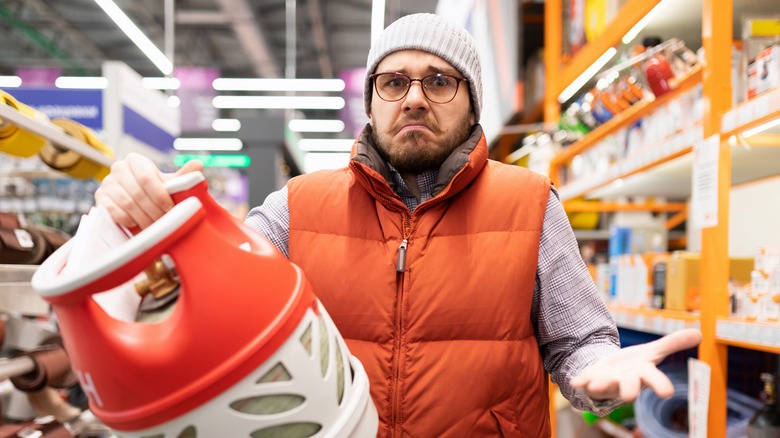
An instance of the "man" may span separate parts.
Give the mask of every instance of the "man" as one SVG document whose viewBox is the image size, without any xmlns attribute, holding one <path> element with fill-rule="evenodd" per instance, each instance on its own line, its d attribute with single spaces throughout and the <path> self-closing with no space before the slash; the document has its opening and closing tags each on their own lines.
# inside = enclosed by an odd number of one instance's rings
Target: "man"
<svg viewBox="0 0 780 438">
<path fill-rule="evenodd" d="M 546 370 L 575 406 L 599 411 L 636 398 L 643 384 L 666 397 L 673 392 L 670 381 L 654 367 L 669 353 L 694 346 L 701 340 L 698 331 L 683 331 L 652 343 L 620 350 L 616 329 L 587 272 L 559 199 L 548 179 L 519 167 L 488 161 L 487 143 L 479 123 L 482 101 L 481 68 L 475 42 L 464 29 L 432 14 L 415 14 L 400 19 L 388 27 L 369 51 L 364 103 L 371 121 L 354 144 L 349 167 L 296 177 L 249 214 L 245 222 L 264 235 L 303 270 L 355 355 L 369 372 L 372 397 L 380 414 L 380 436 L 506 436 L 541 437 L 550 435 Z M 120 224 L 146 226 L 172 206 L 160 183 L 172 176 L 160 173 L 147 159 L 134 155 L 114 165 L 95 197 Z M 176 175 L 199 169 L 199 164 L 187 164 Z"/>
</svg>

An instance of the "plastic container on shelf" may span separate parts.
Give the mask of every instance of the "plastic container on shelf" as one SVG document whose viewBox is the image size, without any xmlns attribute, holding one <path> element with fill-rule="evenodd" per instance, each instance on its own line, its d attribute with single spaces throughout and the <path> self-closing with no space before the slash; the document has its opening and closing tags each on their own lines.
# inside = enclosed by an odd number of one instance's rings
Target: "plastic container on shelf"
<svg viewBox="0 0 780 438">
<path fill-rule="evenodd" d="M 36 155 L 48 142 L 44 138 L 23 129 L 12 123 L 0 118 L 0 152 L 26 158 Z M 0 105 L 6 105 L 14 109 L 20 113 L 30 118 L 38 120 L 49 120 L 44 114 L 20 102 L 11 95 L 4 91 L 0 90 Z"/>
<path fill-rule="evenodd" d="M 655 96 L 659 97 L 667 93 L 673 89 L 672 80 L 676 77 L 667 58 L 663 54 L 659 53 L 649 58 L 644 65 L 644 71 L 648 85 Z"/>
<path fill-rule="evenodd" d="M 39 154 L 43 162 L 52 168 L 76 178 L 83 179 L 93 178 L 99 181 L 109 174 L 110 168 L 87 159 L 76 152 L 47 143 L 40 151 Z M 67 119 L 55 119 L 51 121 L 69 135 L 97 150 L 110 159 L 114 158 L 113 151 L 101 140 L 95 132 L 80 123 Z"/>
<path fill-rule="evenodd" d="M 72 365 L 96 416 L 123 437 L 176 436 L 263 436 L 352 437 L 375 436 L 378 425 L 377 413 L 369 395 L 368 378 L 360 362 L 348 353 L 347 346 L 298 267 L 292 264 L 267 241 L 219 206 L 209 195 L 202 173 L 189 173 L 166 183 L 176 205 L 152 225 L 107 252 L 88 268 L 62 271 L 74 247 L 74 238 L 45 261 L 32 278 L 32 286 L 53 306 Z M 94 300 L 94 295 L 126 284 L 164 255 L 169 258 L 181 288 L 174 308 L 168 317 L 155 323 L 115 320 Z"/>
</svg>

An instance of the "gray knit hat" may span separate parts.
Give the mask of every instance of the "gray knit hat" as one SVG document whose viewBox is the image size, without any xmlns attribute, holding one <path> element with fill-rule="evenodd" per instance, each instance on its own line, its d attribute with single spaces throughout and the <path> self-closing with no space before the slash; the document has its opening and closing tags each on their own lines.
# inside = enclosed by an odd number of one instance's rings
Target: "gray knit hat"
<svg viewBox="0 0 780 438">
<path fill-rule="evenodd" d="M 369 76 L 374 73 L 381 60 L 393 52 L 411 49 L 426 51 L 442 58 L 458 70 L 468 81 L 475 121 L 479 122 L 482 104 L 482 87 L 480 58 L 474 39 L 463 27 L 452 23 L 438 15 L 422 13 L 402 17 L 387 27 L 373 44 L 368 55 L 366 76 L 364 86 L 364 101 L 366 114 L 369 115 L 373 88 Z"/>
</svg>

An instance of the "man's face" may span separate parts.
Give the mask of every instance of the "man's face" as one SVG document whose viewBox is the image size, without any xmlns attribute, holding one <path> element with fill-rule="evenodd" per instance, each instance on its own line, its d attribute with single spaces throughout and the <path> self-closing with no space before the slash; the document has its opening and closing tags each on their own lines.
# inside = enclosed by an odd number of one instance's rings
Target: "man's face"
<svg viewBox="0 0 780 438">
<path fill-rule="evenodd" d="M 370 117 L 374 142 L 382 156 L 400 172 L 418 174 L 426 170 L 438 168 L 450 153 L 467 139 L 474 123 L 474 117 L 471 107 L 468 82 L 460 82 L 457 93 L 452 101 L 443 104 L 431 102 L 423 92 L 421 82 L 413 81 L 406 96 L 395 102 L 384 101 L 377 94 L 375 86 L 372 90 L 371 111 Z M 415 50 L 405 50 L 392 53 L 383 59 L 377 66 L 376 73 L 401 72 L 413 79 L 419 79 L 429 75 L 440 73 L 462 78 L 462 74 L 440 57 L 426 52 Z"/>
</svg>

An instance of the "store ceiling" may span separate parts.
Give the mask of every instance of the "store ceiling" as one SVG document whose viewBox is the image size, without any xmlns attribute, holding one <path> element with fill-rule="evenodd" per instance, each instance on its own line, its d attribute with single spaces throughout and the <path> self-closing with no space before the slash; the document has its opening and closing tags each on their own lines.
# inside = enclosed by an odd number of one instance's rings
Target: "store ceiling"
<svg viewBox="0 0 780 438">
<path fill-rule="evenodd" d="M 0 29 L 4 42 L 0 46 L 0 74 L 13 74 L 18 67 L 60 66 L 67 75 L 99 75 L 103 60 L 122 60 L 143 76 L 161 76 L 160 72 L 118 28 L 93 0 L 1 0 L 0 5 Z M 286 0 L 175 0 L 175 65 L 218 67 L 223 77 L 285 77 L 286 57 Z M 291 2 L 296 5 L 296 78 L 337 77 L 341 70 L 364 66 L 369 47 L 372 0 L 301 0 Z M 115 0 L 118 6 L 163 50 L 165 46 L 165 17 L 163 0 Z M 434 11 L 437 0 L 386 0 L 386 23 L 408 13 Z"/>
</svg>

